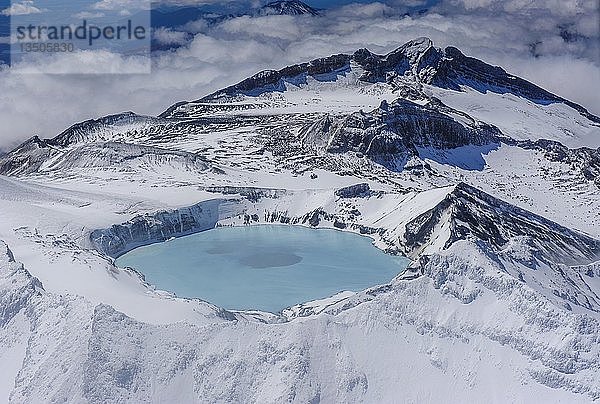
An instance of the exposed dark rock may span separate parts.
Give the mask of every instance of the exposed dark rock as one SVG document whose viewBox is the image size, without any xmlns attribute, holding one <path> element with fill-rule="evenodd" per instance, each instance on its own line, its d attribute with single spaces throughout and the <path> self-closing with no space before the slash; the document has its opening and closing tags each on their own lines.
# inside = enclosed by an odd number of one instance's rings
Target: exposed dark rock
<svg viewBox="0 0 600 404">
<path fill-rule="evenodd" d="M 576 149 L 570 149 L 558 142 L 544 139 L 534 141 L 507 141 L 514 145 L 521 147 L 525 149 L 541 151 L 549 161 L 567 163 L 576 171 L 580 171 L 583 177 L 589 181 L 593 181 L 596 186 L 600 189 L 600 149 L 593 149 L 584 147 Z"/>
<path fill-rule="evenodd" d="M 97 119 L 93 119 L 75 124 L 51 140 L 47 141 L 49 145 L 60 147 L 65 147 L 76 143 L 94 140 L 111 126 L 120 126 L 143 122 L 157 122 L 157 118 L 142 116 L 136 114 L 132 112 L 127 112 L 119 114 L 112 115 Z"/>
<path fill-rule="evenodd" d="M 335 220 L 333 224 L 334 227 L 338 229 L 343 229 L 347 228 L 347 225 L 344 223 L 337 220 Z"/>
<path fill-rule="evenodd" d="M 37 136 L 34 136 L 4 156 L 0 157 L 0 175 L 15 176 L 28 174 L 36 171 L 53 153 L 53 149 L 49 146 L 48 141 L 42 140 Z"/>
<path fill-rule="evenodd" d="M 369 197 L 371 194 L 369 184 L 365 183 L 360 183 L 362 184 L 358 184 L 339 189 L 335 191 L 335 195 L 341 198 L 360 198 Z"/>
<path fill-rule="evenodd" d="M 562 39 L 567 43 L 573 43 L 581 40 L 590 39 L 590 38 L 585 36 L 578 32 L 575 24 L 571 23 L 569 24 L 562 24 L 558 26 L 559 32 Z"/>
<path fill-rule="evenodd" d="M 432 241 L 431 238 L 444 221 L 450 230 L 450 237 L 444 247 L 448 247 L 457 240 L 472 239 L 482 240 L 498 250 L 504 248 L 509 241 L 516 237 L 531 237 L 531 245 L 542 254 L 542 258 L 548 261 L 569 264 L 576 264 L 592 262 L 600 257 L 600 241 L 571 230 L 542 217 L 509 204 L 464 183 L 460 183 L 435 207 L 412 220 L 407 224 L 404 238 L 406 253 L 414 251 Z"/>
<path fill-rule="evenodd" d="M 366 49 L 361 49 L 354 53 L 352 59 L 359 65 L 364 68 L 365 72 L 360 79 L 366 82 L 381 82 L 386 80 L 390 74 L 404 75 L 409 74 L 419 74 L 419 71 L 429 63 L 436 51 L 431 40 L 427 38 L 418 38 L 407 43 L 395 50 L 383 56 L 374 54 Z"/>
<path fill-rule="evenodd" d="M 237 194 L 242 196 L 252 202 L 256 202 L 263 198 L 268 198 L 275 199 L 280 197 L 286 193 L 286 191 L 282 189 L 261 188 L 253 187 L 245 187 L 223 186 L 216 186 L 212 187 L 205 187 L 204 190 L 213 193 L 220 193 L 226 195 L 233 195 Z"/>
<path fill-rule="evenodd" d="M 194 102 L 207 102 L 212 101 L 224 96 L 249 95 L 256 96 L 268 91 L 284 91 L 284 81 L 291 81 L 297 83 L 306 82 L 306 77 L 332 73 L 338 71 L 348 70 L 350 66 L 351 55 L 338 54 L 329 57 L 317 59 L 310 62 L 289 66 L 279 70 L 266 70 L 258 73 L 251 77 L 244 80 L 237 84 L 216 92 Z M 176 106 L 172 107 L 160 116 L 167 116 L 174 112 L 176 108 L 184 104 L 181 103 Z"/>
<path fill-rule="evenodd" d="M 283 0 L 281 1 L 277 1 L 271 2 L 256 10 L 253 14 L 255 16 L 282 15 L 302 15 L 317 16 L 320 14 L 317 10 L 302 2 L 297 0 Z"/>
<path fill-rule="evenodd" d="M 198 171 L 203 171 L 210 168 L 210 164 L 202 157 L 193 153 L 163 149 L 155 147 L 115 142 L 83 142 L 71 148 L 62 149 L 54 145 L 52 140 L 48 141 L 42 141 L 34 137 L 7 155 L 0 159 L 0 175 L 18 176 L 37 172 L 46 161 L 53 157 L 60 156 L 53 164 L 44 169 L 49 170 L 65 170 L 73 168 L 86 168 L 125 167 L 130 161 L 137 160 L 141 163 L 172 165 L 185 170 Z"/>
<path fill-rule="evenodd" d="M 311 226 L 316 227 L 320 224 L 320 221 L 321 209 L 317 209 L 311 214 L 307 217 L 307 221 Z"/>
<path fill-rule="evenodd" d="M 325 117 L 303 128 L 300 134 L 305 147 L 323 150 L 332 153 L 356 152 L 366 156 L 387 166 L 391 169 L 397 169 L 396 161 L 419 155 L 417 148 L 422 147 L 430 147 L 438 149 L 450 149 L 468 145 L 485 145 L 498 142 L 504 138 L 496 127 L 474 120 L 467 115 L 451 109 L 435 99 L 424 106 L 403 99 L 399 99 L 369 113 L 360 112 L 339 118 Z M 449 114 L 464 116 L 462 123 Z"/>
</svg>

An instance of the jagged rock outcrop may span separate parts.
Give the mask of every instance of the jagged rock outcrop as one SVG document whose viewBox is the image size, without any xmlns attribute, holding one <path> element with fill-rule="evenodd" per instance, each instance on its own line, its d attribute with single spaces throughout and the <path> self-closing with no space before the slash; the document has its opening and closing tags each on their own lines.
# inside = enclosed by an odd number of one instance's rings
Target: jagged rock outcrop
<svg viewBox="0 0 600 404">
<path fill-rule="evenodd" d="M 220 193 L 224 195 L 240 195 L 252 202 L 256 202 L 263 198 L 268 198 L 275 199 L 284 195 L 288 192 L 283 189 L 248 187 L 219 186 L 218 186 L 214 186 L 210 187 L 205 187 L 204 190 L 208 192 L 216 193 Z"/>
<path fill-rule="evenodd" d="M 427 81 L 426 77 L 427 69 L 430 68 L 433 61 L 437 60 L 439 50 L 434 47 L 433 43 L 430 39 L 422 37 L 408 42 L 395 50 L 385 55 L 377 55 L 364 48 L 359 50 L 353 54 L 352 59 L 355 62 L 366 71 L 359 79 L 370 83 L 386 81 L 391 74 L 403 76 L 406 75 L 413 76 L 420 81 Z"/>
<path fill-rule="evenodd" d="M 341 198 L 359 198 L 371 196 L 371 192 L 369 184 L 365 183 L 360 184 L 352 185 L 347 187 L 341 188 L 335 191 L 335 195 Z"/>
<path fill-rule="evenodd" d="M 342 153 L 351 151 L 365 155 L 394 169 L 394 161 L 418 155 L 418 147 L 432 147 L 438 149 L 450 149 L 468 145 L 484 145 L 501 141 L 503 137 L 497 128 L 474 120 L 467 115 L 451 109 L 438 102 L 433 101 L 423 106 L 403 99 L 399 99 L 388 105 L 384 102 L 381 107 L 369 113 L 359 112 L 340 118 L 325 117 L 305 127 L 300 133 L 305 147 L 323 150 L 330 153 Z M 461 121 L 454 118 L 460 115 Z"/>
<path fill-rule="evenodd" d="M 54 155 L 56 151 L 47 140 L 41 140 L 38 136 L 34 136 L 23 143 L 15 149 L 5 155 L 0 157 L 0 175 L 16 176 L 28 174 L 34 172 L 49 158 Z"/>
<path fill-rule="evenodd" d="M 285 91 L 284 81 L 292 81 L 299 84 L 306 82 L 306 76 L 316 76 L 350 69 L 350 64 L 351 56 L 343 54 L 340 54 L 318 59 L 305 63 L 289 66 L 279 70 L 268 70 L 262 71 L 234 85 L 218 91 L 194 102 L 204 102 L 217 101 L 223 97 L 233 97 L 237 95 L 246 95 L 257 96 L 263 93 L 273 91 Z M 159 116 L 163 117 L 170 117 L 180 107 L 186 104 L 185 102 L 176 104 Z"/>
<path fill-rule="evenodd" d="M 32 297 L 37 295 L 43 288 L 41 282 L 26 271 L 21 263 L 16 262 L 12 252 L 6 244 L 0 240 L 0 328 L 5 326 L 22 310 L 26 308 L 27 303 Z"/>
<path fill-rule="evenodd" d="M 389 74 L 403 75 L 407 73 L 418 75 L 420 70 L 425 69 L 430 58 L 430 53 L 435 51 L 433 44 L 428 38 L 419 38 L 409 42 L 396 50 L 384 56 L 372 53 L 366 49 L 360 49 L 352 55 L 340 54 L 314 60 L 309 62 L 286 67 L 277 71 L 273 70 L 263 71 L 235 85 L 216 92 L 195 102 L 205 102 L 214 101 L 226 96 L 233 97 L 237 95 L 245 95 L 256 96 L 268 91 L 285 91 L 284 82 L 287 81 L 299 84 L 305 82 L 307 76 L 313 77 L 338 71 L 349 71 L 353 62 L 365 70 L 359 80 L 370 83 L 385 81 Z M 182 103 L 175 105 L 160 116 L 169 117 Z"/>
<path fill-rule="evenodd" d="M 521 237 L 528 237 L 531 244 L 539 253 L 539 258 L 546 261 L 573 265 L 592 262 L 600 259 L 600 241 L 569 229 L 542 217 L 500 200 L 478 189 L 463 183 L 460 184 L 433 208 L 419 215 L 406 224 L 403 243 L 406 252 L 413 255 L 433 243 L 442 243 L 441 248 L 447 248 L 458 240 L 482 240 L 498 251 L 507 247 L 512 240 Z"/>
</svg>

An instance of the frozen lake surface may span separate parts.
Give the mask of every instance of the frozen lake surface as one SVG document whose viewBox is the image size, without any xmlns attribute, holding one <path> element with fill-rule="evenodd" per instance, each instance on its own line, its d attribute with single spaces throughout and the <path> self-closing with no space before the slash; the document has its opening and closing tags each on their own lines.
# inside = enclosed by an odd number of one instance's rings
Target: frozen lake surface
<svg viewBox="0 0 600 404">
<path fill-rule="evenodd" d="M 163 243 L 154 244 L 136 249 L 119 258 L 116 263 L 122 267 L 132 267 L 144 274 L 148 282 L 163 290 L 171 291 L 182 297 L 200 298 L 223 308 L 235 310 L 258 310 L 276 312 L 293 305 L 331 296 L 341 291 L 359 291 L 375 285 L 386 283 L 405 269 L 409 261 L 405 258 L 388 255 L 373 246 L 371 239 L 354 234 L 332 230 L 306 228 L 294 226 L 252 226 L 219 228 Z"/>
</svg>

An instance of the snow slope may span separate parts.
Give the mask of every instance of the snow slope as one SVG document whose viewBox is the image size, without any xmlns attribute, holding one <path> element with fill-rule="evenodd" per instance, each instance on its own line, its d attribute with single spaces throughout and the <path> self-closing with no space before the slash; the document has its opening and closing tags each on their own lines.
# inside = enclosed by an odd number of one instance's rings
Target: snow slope
<svg viewBox="0 0 600 404">
<path fill-rule="evenodd" d="M 452 48 L 440 49 L 421 37 L 384 56 L 364 50 L 261 73 L 201 99 L 172 106 L 159 117 L 145 117 L 129 112 L 75 124 L 53 139 L 33 138 L 0 159 L 0 320 L 0 400 L 15 402 L 391 402 L 587 402 L 600 400 L 600 179 L 599 119 L 577 105 Z M 413 264 L 390 283 L 357 293 L 342 293 L 286 309 L 282 313 L 229 312 L 199 299 L 182 299 L 148 284 L 136 271 L 115 267 L 113 258 L 133 248 L 219 226 L 261 225 L 267 223 L 333 228 L 368 235 L 379 249 L 411 257 Z"/>
<path fill-rule="evenodd" d="M 85 300 L 49 294 L 20 266 L 5 259 L 0 265 L 3 281 L 2 297 L 14 302 L 0 332 L 4 341 L 26 320 L 31 326 L 20 338 L 27 348 L 10 397 L 15 402 L 67 401 L 154 402 L 279 402 L 283 401 L 312 402 L 470 401 L 513 402 L 586 402 L 600 397 L 597 375 L 600 325 L 594 317 L 559 309 L 534 290 L 504 271 L 505 260 L 486 251 L 484 247 L 465 241 L 413 268 L 414 277 L 399 278 L 386 288 L 376 288 L 332 306 L 323 314 L 280 324 L 268 324 L 252 321 L 208 321 L 158 326 L 140 322 L 102 304 L 94 306 Z M 2 353 L 24 351 L 3 343 Z M 26 319 L 9 316 L 15 312 Z M 512 262 L 511 268 L 524 268 Z"/>
</svg>

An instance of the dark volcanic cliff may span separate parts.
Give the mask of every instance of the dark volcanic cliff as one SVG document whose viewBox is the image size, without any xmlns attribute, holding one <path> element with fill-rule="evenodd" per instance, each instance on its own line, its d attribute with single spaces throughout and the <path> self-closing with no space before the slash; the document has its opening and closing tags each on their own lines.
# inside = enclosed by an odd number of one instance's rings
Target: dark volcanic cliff
<svg viewBox="0 0 600 404">
<path fill-rule="evenodd" d="M 390 161 L 419 155 L 418 148 L 451 149 L 468 145 L 482 146 L 500 141 L 503 137 L 499 130 L 493 126 L 477 121 L 436 101 L 421 105 L 403 99 L 399 99 L 390 104 L 384 103 L 377 109 L 369 113 L 359 112 L 342 117 L 327 116 L 304 128 L 301 133 L 303 146 L 332 153 L 342 153 L 350 151 L 360 153 L 380 162 Z"/>
</svg>

